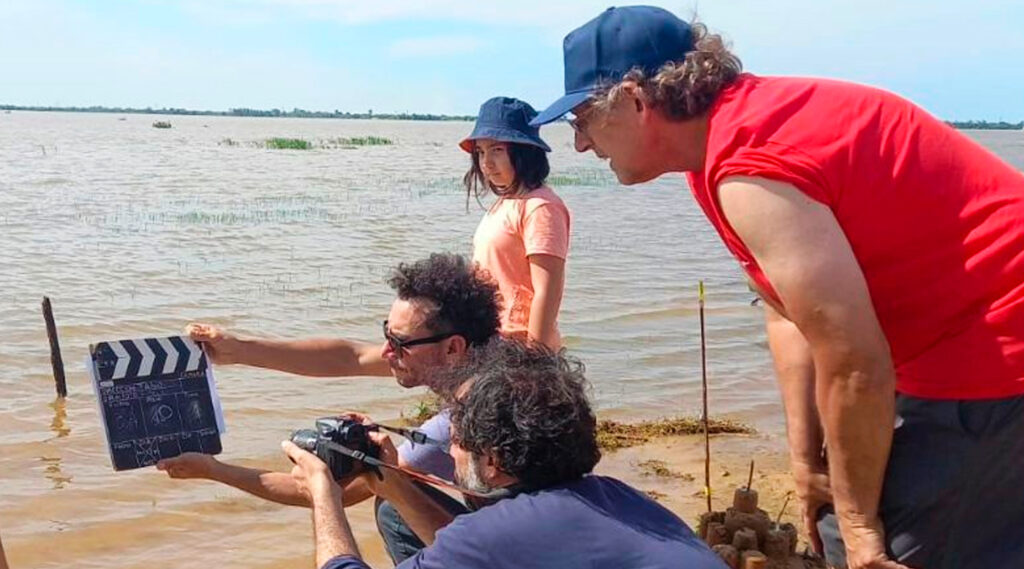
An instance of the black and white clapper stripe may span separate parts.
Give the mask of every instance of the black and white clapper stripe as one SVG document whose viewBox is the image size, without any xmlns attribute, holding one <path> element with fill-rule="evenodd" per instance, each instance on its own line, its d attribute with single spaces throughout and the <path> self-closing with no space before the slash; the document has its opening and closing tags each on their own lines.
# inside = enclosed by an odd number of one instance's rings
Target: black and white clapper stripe
<svg viewBox="0 0 1024 569">
<path fill-rule="evenodd" d="M 187 372 L 204 371 L 208 365 L 206 357 L 199 345 L 186 336 L 173 336 L 169 337 L 102 342 L 95 345 L 93 355 L 101 381 L 168 376 L 177 376 Z"/>
</svg>

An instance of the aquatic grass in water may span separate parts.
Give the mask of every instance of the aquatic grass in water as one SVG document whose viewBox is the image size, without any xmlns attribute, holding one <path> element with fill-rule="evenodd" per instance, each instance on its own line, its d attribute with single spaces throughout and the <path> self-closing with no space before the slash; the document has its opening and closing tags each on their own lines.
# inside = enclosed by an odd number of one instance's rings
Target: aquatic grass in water
<svg viewBox="0 0 1024 569">
<path fill-rule="evenodd" d="M 320 143 L 322 148 L 350 148 L 364 146 L 378 146 L 393 145 L 394 143 L 391 139 L 375 136 L 366 136 L 362 137 L 353 137 L 349 138 L 341 137 L 323 140 Z"/>
<path fill-rule="evenodd" d="M 302 150 L 307 150 L 312 148 L 312 144 L 308 141 L 302 139 L 292 138 L 272 138 L 266 140 L 265 143 L 266 148 L 275 149 Z"/>
<path fill-rule="evenodd" d="M 554 173 L 547 178 L 547 184 L 555 188 L 572 186 L 587 187 L 605 187 L 611 185 L 618 185 L 619 183 L 614 174 L 608 169 L 577 169 L 564 172 Z"/>
<path fill-rule="evenodd" d="M 225 146 L 234 147 L 243 146 L 281 150 L 297 150 L 355 148 L 365 146 L 384 146 L 393 145 L 394 141 L 384 137 L 370 136 L 348 138 L 342 137 L 312 141 L 298 138 L 275 137 L 260 141 L 245 143 L 229 138 L 225 138 L 218 142 L 218 146 Z"/>
</svg>

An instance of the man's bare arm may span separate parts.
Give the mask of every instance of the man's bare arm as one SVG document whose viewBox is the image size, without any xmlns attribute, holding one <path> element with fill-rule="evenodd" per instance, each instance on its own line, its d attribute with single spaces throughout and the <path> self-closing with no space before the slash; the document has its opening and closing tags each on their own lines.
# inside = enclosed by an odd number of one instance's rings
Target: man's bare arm
<svg viewBox="0 0 1024 569">
<path fill-rule="evenodd" d="M 824 436 L 815 399 L 815 382 L 814 363 L 809 345 L 795 324 L 783 317 L 770 306 L 766 305 L 765 313 L 768 342 L 785 407 L 791 459 L 810 463 L 823 461 L 822 448 Z"/>
<path fill-rule="evenodd" d="M 787 314 L 808 342 L 815 365 L 816 401 L 822 418 L 829 457 L 831 488 L 851 567 L 901 567 L 885 559 L 883 529 L 877 512 L 892 438 L 895 407 L 895 372 L 886 339 L 877 320 L 863 273 L 837 220 L 826 206 L 812 200 L 792 185 L 767 179 L 734 177 L 724 181 L 719 188 L 719 199 L 727 219 L 754 256 L 778 294 Z"/>
<path fill-rule="evenodd" d="M 158 470 L 167 472 L 168 476 L 175 479 L 202 479 L 220 482 L 261 498 L 281 504 L 308 507 L 309 503 L 299 490 L 290 474 L 224 463 L 209 455 L 199 453 L 189 452 L 176 457 L 161 460 L 157 464 Z"/>
<path fill-rule="evenodd" d="M 790 463 L 802 509 L 801 514 L 814 546 L 818 552 L 822 553 L 822 544 L 816 529 L 817 509 L 831 501 L 826 464 L 823 452 L 824 436 L 815 396 L 815 378 L 814 363 L 809 344 L 795 324 L 786 318 L 766 301 L 765 306 L 766 331 L 785 411 L 790 455 Z"/>
<path fill-rule="evenodd" d="M 308 507 L 309 503 L 297 487 L 290 473 L 278 472 L 221 462 L 212 456 L 199 453 L 185 453 L 177 457 L 161 460 L 156 467 L 160 470 L 167 472 L 170 477 L 176 479 L 203 479 L 219 482 L 264 499 L 281 504 Z M 345 507 L 357 504 L 374 495 L 361 477 L 355 477 L 344 488 L 343 497 Z"/>
<path fill-rule="evenodd" d="M 342 490 L 335 484 L 324 484 L 319 488 L 313 489 L 313 510 L 312 514 L 316 545 L 316 567 L 324 567 L 330 560 L 343 555 L 349 555 L 360 558 L 358 547 L 344 512 Z"/>
<path fill-rule="evenodd" d="M 382 356 L 381 345 L 338 339 L 277 340 L 239 337 L 211 325 L 194 323 L 187 326 L 186 331 L 194 341 L 203 343 L 207 352 L 215 364 L 240 364 L 287 372 L 300 375 L 322 377 L 372 376 L 391 376 L 390 367 Z"/>
</svg>

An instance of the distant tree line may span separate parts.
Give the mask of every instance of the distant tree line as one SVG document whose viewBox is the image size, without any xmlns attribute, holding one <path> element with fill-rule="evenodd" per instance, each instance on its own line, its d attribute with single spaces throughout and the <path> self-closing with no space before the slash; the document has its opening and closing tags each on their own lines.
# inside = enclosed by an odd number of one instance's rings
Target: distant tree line
<svg viewBox="0 0 1024 569">
<path fill-rule="evenodd" d="M 313 111 L 297 108 L 288 111 L 274 108 L 268 110 L 244 108 L 234 108 L 224 111 L 195 110 L 180 108 L 132 108 L 99 106 L 77 107 L 0 105 L 0 110 L 103 113 L 209 116 L 274 117 L 295 118 L 371 119 L 430 121 L 473 121 L 477 117 L 470 115 L 447 115 L 423 113 L 376 113 L 371 109 L 364 113 L 356 113 L 338 110 L 330 111 Z M 1024 130 L 1024 121 L 1013 123 L 1004 121 L 994 122 L 978 120 L 946 122 L 958 129 L 999 130 Z"/>
<path fill-rule="evenodd" d="M 194 110 L 181 108 L 132 108 L 99 106 L 79 107 L 0 105 L 0 111 L 35 111 L 134 114 L 184 115 L 195 116 L 233 116 L 256 117 L 313 118 L 404 120 L 429 121 L 473 121 L 477 117 L 468 115 L 446 115 L 423 113 L 374 113 L 372 109 L 364 113 L 345 112 L 338 110 L 332 111 L 312 111 L 296 108 L 289 111 L 278 109 L 265 110 L 244 108 L 235 108 L 225 111 Z"/>
<path fill-rule="evenodd" d="M 1024 121 L 1015 123 L 1011 123 L 1004 121 L 995 122 L 971 120 L 972 121 L 948 121 L 946 122 L 955 128 L 960 129 L 987 130 L 1024 130 Z"/>
</svg>

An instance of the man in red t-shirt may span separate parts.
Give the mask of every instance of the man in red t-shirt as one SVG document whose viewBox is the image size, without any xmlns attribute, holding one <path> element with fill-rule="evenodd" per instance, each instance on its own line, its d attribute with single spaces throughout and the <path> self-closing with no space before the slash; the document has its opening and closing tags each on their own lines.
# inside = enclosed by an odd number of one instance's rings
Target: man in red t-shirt
<svg viewBox="0 0 1024 569">
<path fill-rule="evenodd" d="M 1024 567 L 1024 273 L 1024 175 L 915 105 L 890 93 L 858 85 L 820 79 L 761 77 L 742 73 L 739 60 L 701 25 L 690 25 L 662 9 L 642 6 L 610 9 L 565 37 L 565 95 L 534 119 L 540 125 L 573 111 L 576 148 L 607 159 L 622 184 L 642 183 L 668 172 L 686 172 L 691 191 L 766 303 L 766 326 L 785 406 L 793 471 L 809 531 L 833 565 L 859 568 Z M 837 545 L 836 524 L 846 548 Z"/>
</svg>

